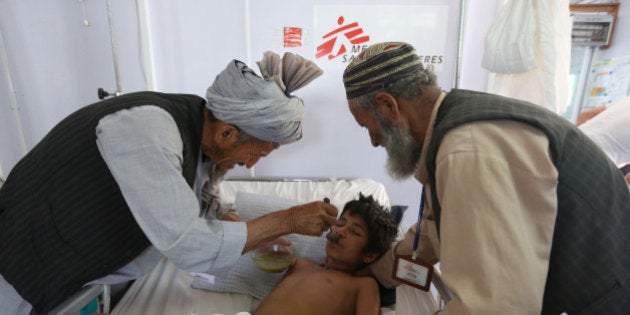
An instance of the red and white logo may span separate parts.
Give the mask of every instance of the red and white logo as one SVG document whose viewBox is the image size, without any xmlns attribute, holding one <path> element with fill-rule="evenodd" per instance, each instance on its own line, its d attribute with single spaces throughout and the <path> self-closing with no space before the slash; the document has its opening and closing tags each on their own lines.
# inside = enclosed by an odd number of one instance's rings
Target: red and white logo
<svg viewBox="0 0 630 315">
<path fill-rule="evenodd" d="M 283 46 L 286 47 L 298 47 L 302 46 L 302 39 L 303 37 L 302 32 L 302 28 L 296 27 L 284 27 L 283 32 Z"/>
<path fill-rule="evenodd" d="M 365 35 L 362 27 L 360 27 L 358 22 L 354 22 L 343 25 L 345 21 L 344 16 L 340 16 L 337 20 L 339 27 L 324 35 L 321 38 L 326 41 L 318 46 L 317 47 L 316 59 L 326 56 L 329 61 L 340 56 L 343 56 L 344 62 L 353 59 L 352 57 L 346 57 L 348 53 L 353 54 L 357 54 L 367 47 L 367 45 L 360 45 L 367 43 L 370 39 L 370 35 Z"/>
</svg>

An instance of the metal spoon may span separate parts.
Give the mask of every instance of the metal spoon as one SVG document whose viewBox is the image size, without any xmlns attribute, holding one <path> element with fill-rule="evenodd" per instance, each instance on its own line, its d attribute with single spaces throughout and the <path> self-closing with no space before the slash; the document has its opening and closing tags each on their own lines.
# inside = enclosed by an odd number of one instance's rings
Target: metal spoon
<svg viewBox="0 0 630 315">
<path fill-rule="evenodd" d="M 332 229 L 330 229 L 330 231 L 326 236 L 327 240 L 333 243 L 337 243 L 338 242 L 340 238 L 339 234 L 332 231 Z M 326 197 L 324 200 L 325 203 L 330 203 L 330 199 Z"/>
</svg>

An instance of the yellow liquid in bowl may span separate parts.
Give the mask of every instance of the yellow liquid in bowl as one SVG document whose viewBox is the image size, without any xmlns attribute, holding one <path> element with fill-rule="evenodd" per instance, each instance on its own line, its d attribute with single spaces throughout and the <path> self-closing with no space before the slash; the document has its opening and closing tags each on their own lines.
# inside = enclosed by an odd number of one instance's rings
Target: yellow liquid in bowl
<svg viewBox="0 0 630 315">
<path fill-rule="evenodd" d="M 254 256 L 252 258 L 259 269 L 260 269 L 266 272 L 278 273 L 284 270 L 289 267 L 293 260 L 293 255 L 289 253 L 283 252 L 268 252 L 270 253 L 265 253 Z"/>
</svg>

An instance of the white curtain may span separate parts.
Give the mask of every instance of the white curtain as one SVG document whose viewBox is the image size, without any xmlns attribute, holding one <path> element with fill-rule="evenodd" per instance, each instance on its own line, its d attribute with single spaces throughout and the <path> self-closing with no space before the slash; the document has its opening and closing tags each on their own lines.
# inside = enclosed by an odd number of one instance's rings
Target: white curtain
<svg viewBox="0 0 630 315">
<path fill-rule="evenodd" d="M 492 25 L 487 37 L 482 66 L 490 71 L 487 92 L 525 100 L 549 109 L 559 114 L 565 113 L 569 87 L 571 35 L 571 26 L 569 6 L 569 0 L 507 0 L 500 2 L 497 19 Z"/>
</svg>

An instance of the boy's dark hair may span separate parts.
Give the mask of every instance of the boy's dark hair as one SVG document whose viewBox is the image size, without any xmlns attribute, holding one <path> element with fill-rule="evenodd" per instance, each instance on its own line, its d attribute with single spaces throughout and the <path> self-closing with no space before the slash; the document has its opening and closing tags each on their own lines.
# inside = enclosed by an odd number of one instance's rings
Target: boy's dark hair
<svg viewBox="0 0 630 315">
<path fill-rule="evenodd" d="M 368 241 L 364 250 L 365 253 L 378 253 L 379 257 L 389 249 L 397 234 L 397 225 L 392 214 L 381 206 L 371 195 L 366 197 L 361 192 L 358 200 L 353 200 L 346 203 L 343 208 L 342 215 L 347 212 L 352 215 L 360 215 L 367 225 Z"/>
</svg>

